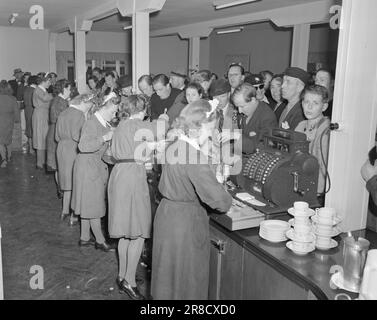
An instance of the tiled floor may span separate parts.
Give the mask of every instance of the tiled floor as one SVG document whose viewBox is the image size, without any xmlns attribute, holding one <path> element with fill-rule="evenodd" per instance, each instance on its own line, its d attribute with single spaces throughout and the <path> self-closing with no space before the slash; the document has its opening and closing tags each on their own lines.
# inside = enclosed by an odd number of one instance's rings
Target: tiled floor
<svg viewBox="0 0 377 320">
<path fill-rule="evenodd" d="M 91 248 L 79 248 L 77 244 L 79 239 L 79 226 L 69 227 L 66 221 L 60 221 L 61 201 L 57 197 L 53 175 L 47 175 L 43 172 L 35 170 L 35 160 L 33 156 L 20 153 L 14 153 L 13 158 L 6 169 L 0 169 L 0 221 L 2 232 L 2 255 L 4 283 L 4 299 L 102 299 L 127 300 L 129 296 L 119 294 L 115 282 L 118 268 L 117 255 L 114 251 L 107 253 Z M 139 263 L 138 274 L 145 281 L 140 286 L 140 290 L 144 295 L 148 295 L 150 290 L 149 271 Z M 31 273 L 33 267 L 43 271 L 43 282 L 37 280 L 37 272 Z M 39 284 L 44 289 L 32 289 L 30 284 Z"/>
</svg>

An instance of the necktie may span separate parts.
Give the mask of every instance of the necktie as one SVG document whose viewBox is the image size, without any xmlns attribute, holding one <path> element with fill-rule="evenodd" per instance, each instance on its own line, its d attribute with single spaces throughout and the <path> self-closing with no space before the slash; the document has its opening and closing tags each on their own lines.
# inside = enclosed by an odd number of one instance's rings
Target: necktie
<svg viewBox="0 0 377 320">
<path fill-rule="evenodd" d="M 218 112 L 219 121 L 218 125 L 218 129 L 221 134 L 223 128 L 224 122 L 224 117 L 223 110 L 219 109 Z"/>
</svg>

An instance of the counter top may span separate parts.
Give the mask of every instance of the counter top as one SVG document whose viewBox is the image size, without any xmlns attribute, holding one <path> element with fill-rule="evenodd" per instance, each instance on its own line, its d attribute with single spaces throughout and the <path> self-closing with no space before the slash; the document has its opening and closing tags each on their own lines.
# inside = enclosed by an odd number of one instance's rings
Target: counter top
<svg viewBox="0 0 377 320">
<path fill-rule="evenodd" d="M 339 244 L 338 247 L 326 251 L 316 250 L 304 256 L 297 255 L 286 247 L 286 242 L 276 243 L 272 243 L 259 237 L 259 227 L 236 231 L 230 231 L 220 225 L 213 219 L 211 219 L 211 224 L 233 240 L 283 274 L 283 275 L 299 284 L 313 293 L 317 299 L 328 299 L 333 300 L 338 293 L 346 293 L 353 299 L 357 298 L 358 294 L 339 289 L 332 289 L 330 286 L 330 279 L 332 275 L 330 272 L 331 267 L 335 265 L 343 265 L 343 245 L 346 234 L 344 233 L 334 238 Z M 354 237 L 362 237 L 370 241 L 370 249 L 377 248 L 377 233 L 367 230 L 361 230 L 353 232 Z M 293 217 L 286 214 L 271 218 L 287 221 Z"/>
</svg>

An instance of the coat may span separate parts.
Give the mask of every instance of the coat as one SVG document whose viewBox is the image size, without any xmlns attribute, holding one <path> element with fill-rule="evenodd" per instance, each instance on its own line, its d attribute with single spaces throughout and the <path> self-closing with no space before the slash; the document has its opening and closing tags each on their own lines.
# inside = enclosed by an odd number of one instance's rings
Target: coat
<svg viewBox="0 0 377 320">
<path fill-rule="evenodd" d="M 58 144 L 56 152 L 59 183 L 60 189 L 64 191 L 68 191 L 72 190 L 72 183 L 74 162 L 78 153 L 78 144 L 82 128 L 85 122 L 85 116 L 83 112 L 74 107 L 70 107 L 61 112 L 56 123 L 55 138 Z"/>
<path fill-rule="evenodd" d="M 34 108 L 33 105 L 33 95 L 35 88 L 34 88 L 30 86 L 26 86 L 24 92 L 24 99 L 23 97 L 25 109 L 24 110 L 26 126 L 25 130 L 25 134 L 29 139 L 32 138 L 32 116 Z"/>
<path fill-rule="evenodd" d="M 268 105 L 260 101 L 250 120 L 246 124 L 246 117 L 242 117 L 241 121 L 239 121 L 240 125 L 240 129 L 242 129 L 242 153 L 249 154 L 254 153 L 256 148 L 263 140 L 264 135 L 269 134 L 272 129 L 278 126 L 275 114 Z M 236 142 L 235 148 L 240 148 L 240 140 Z"/>
<path fill-rule="evenodd" d="M 323 194 L 325 191 L 328 153 L 329 146 L 330 132 L 329 128 L 330 124 L 330 119 L 324 116 L 317 124 L 315 128 L 313 133 L 314 137 L 309 140 L 309 136 L 308 136 L 309 144 L 309 153 L 317 158 L 319 165 L 319 172 L 317 192 L 319 194 Z M 307 130 L 308 120 L 304 120 L 298 124 L 295 131 L 304 133 L 308 135 Z M 325 161 L 325 163 L 322 159 L 322 155 Z"/>
<path fill-rule="evenodd" d="M 49 127 L 46 140 L 47 152 L 47 166 L 55 170 L 56 170 L 57 166 L 56 159 L 56 152 L 57 144 L 55 140 L 55 132 L 56 124 L 59 114 L 63 111 L 68 107 L 68 101 L 59 96 L 56 96 L 51 103 L 49 114 Z"/>
<path fill-rule="evenodd" d="M 108 224 L 109 235 L 113 238 L 117 238 L 124 237 L 132 239 L 139 237 L 149 238 L 151 233 L 152 220 L 149 190 L 147 180 L 146 170 L 142 158 L 136 163 L 116 163 L 111 172 L 108 188 L 109 209 Z M 138 149 L 142 148 L 141 141 L 135 141 L 136 132 L 139 130 L 148 130 L 156 136 L 158 122 L 162 127 L 167 128 L 165 124 L 164 120 L 149 122 L 138 120 L 132 120 L 128 119 L 120 122 L 114 133 L 111 144 L 111 154 L 115 160 L 128 159 L 135 159 Z"/>
<path fill-rule="evenodd" d="M 103 141 L 103 136 L 109 132 L 110 128 L 103 126 L 97 118 L 95 113 L 90 119 L 86 121 L 82 129 L 81 135 L 78 146 L 80 152 L 77 156 L 74 164 L 73 179 L 73 185 L 71 206 L 75 213 L 85 219 L 94 219 L 104 217 L 106 210 L 106 205 L 105 200 L 108 175 L 108 166 L 102 161 L 102 157 L 108 147 L 109 143 Z"/>
<path fill-rule="evenodd" d="M 152 260 L 152 272 L 151 293 L 154 299 L 167 299 L 200 300 L 208 298 L 210 242 L 209 237 L 209 219 L 203 203 L 214 209 L 224 212 L 228 211 L 231 206 L 232 198 L 217 181 L 213 172 L 208 164 L 169 164 L 169 157 L 163 168 L 161 179 L 159 183 L 159 189 L 164 198 L 159 205 L 154 222 Z M 188 149 L 187 154 L 189 159 L 194 159 L 198 157 L 200 152 L 186 142 L 179 139 L 167 149 L 167 155 L 170 148 L 181 148 Z"/>
<path fill-rule="evenodd" d="M 48 93 L 38 86 L 35 90 L 33 94 L 33 102 L 34 110 L 32 118 L 33 136 L 33 145 L 34 149 L 41 150 L 46 150 L 46 141 L 48 130 L 49 115 L 49 111 L 50 103 L 53 98 L 51 94 Z"/>
<path fill-rule="evenodd" d="M 279 127 L 286 129 L 294 130 L 301 121 L 305 120 L 305 119 L 301 103 L 301 101 L 298 101 L 291 109 L 288 113 L 289 114 L 285 115 L 284 120 L 282 117 L 283 115 L 280 116 L 279 123 Z M 288 126 L 287 128 L 284 124 L 285 122 Z M 283 112 L 281 113 L 284 113 L 284 109 Z"/>
<path fill-rule="evenodd" d="M 16 118 L 16 113 L 19 112 L 19 108 L 15 96 L 1 94 L 0 97 L 0 145 L 10 145 L 12 142 L 12 138 L 14 125 Z"/>
</svg>

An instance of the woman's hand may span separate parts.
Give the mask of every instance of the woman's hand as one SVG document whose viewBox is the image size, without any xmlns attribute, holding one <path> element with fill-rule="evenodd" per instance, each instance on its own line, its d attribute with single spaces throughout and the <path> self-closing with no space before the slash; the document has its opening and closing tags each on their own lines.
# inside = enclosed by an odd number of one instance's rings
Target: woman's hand
<svg viewBox="0 0 377 320">
<path fill-rule="evenodd" d="M 113 133 L 115 131 L 111 130 L 102 137 L 105 142 L 110 141 L 112 139 Z"/>
</svg>

